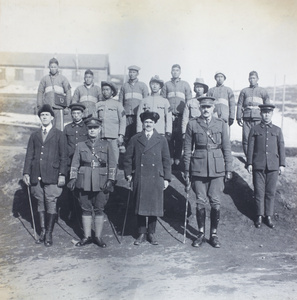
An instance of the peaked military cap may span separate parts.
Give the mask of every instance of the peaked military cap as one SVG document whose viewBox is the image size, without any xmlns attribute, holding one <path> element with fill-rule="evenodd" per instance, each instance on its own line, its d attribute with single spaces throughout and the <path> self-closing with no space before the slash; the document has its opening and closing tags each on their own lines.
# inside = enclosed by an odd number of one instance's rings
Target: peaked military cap
<svg viewBox="0 0 297 300">
<path fill-rule="evenodd" d="M 140 118 L 142 123 L 146 120 L 149 119 L 153 120 L 156 123 L 159 119 L 160 117 L 158 113 L 149 111 L 149 110 L 146 111 L 140 114 Z"/>
<path fill-rule="evenodd" d="M 54 115 L 55 117 L 54 112 L 49 104 L 45 104 L 39 109 L 38 114 L 39 118 L 42 112 L 49 112 L 54 118 Z"/>
<path fill-rule="evenodd" d="M 270 104 L 263 104 L 259 105 L 259 107 L 261 111 L 264 110 L 272 110 L 273 111 L 275 107 L 274 105 Z"/>
<path fill-rule="evenodd" d="M 197 99 L 200 103 L 200 106 L 209 106 L 214 105 L 215 98 L 214 97 L 204 96 L 200 96 L 202 97 L 198 97 Z"/>
<path fill-rule="evenodd" d="M 90 117 L 92 118 L 88 118 L 84 121 L 87 127 L 100 127 L 102 123 L 102 119 L 101 121 L 100 119 L 95 117 Z"/>
<path fill-rule="evenodd" d="M 78 110 L 82 111 L 82 113 L 85 109 L 86 108 L 84 104 L 80 103 L 74 103 L 69 105 L 69 109 L 71 109 L 71 111 Z"/>
</svg>

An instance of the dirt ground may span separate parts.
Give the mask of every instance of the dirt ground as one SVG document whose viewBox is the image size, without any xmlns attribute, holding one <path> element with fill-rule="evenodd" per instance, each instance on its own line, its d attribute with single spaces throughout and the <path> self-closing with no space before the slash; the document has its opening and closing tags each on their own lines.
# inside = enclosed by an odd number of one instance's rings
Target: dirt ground
<svg viewBox="0 0 297 300">
<path fill-rule="evenodd" d="M 184 192 L 180 172 L 174 171 L 172 181 L 165 194 L 165 216 L 159 219 L 157 230 L 158 246 L 153 246 L 147 243 L 138 247 L 133 245 L 136 234 L 136 222 L 131 204 L 129 209 L 125 233 L 121 245 L 117 240 L 113 232 L 121 234 L 128 194 L 127 185 L 123 177 L 123 172 L 119 171 L 116 192 L 111 196 L 106 209 L 104 239 L 108 245 L 105 250 L 94 245 L 78 248 L 73 245 L 72 240 L 81 237 L 81 230 L 78 221 L 70 222 L 67 218 L 67 205 L 65 200 L 59 202 L 60 216 L 55 228 L 53 237 L 54 245 L 50 248 L 35 244 L 33 234 L 27 190 L 21 183 L 23 164 L 30 128 L 1 126 L 0 131 L 0 196 L 0 217 L 1 221 L 0 234 L 1 245 L 0 252 L 0 299 L 118 299 L 199 299 L 278 299 L 297 299 L 297 216 L 296 157 L 287 157 L 286 174 L 280 177 L 276 198 L 274 221 L 277 228 L 271 229 L 264 225 L 260 229 L 256 229 L 253 224 L 254 211 L 252 179 L 244 167 L 243 159 L 235 154 L 233 163 L 234 169 L 232 181 L 227 184 L 221 199 L 221 219 L 218 232 L 222 247 L 214 250 L 207 242 L 199 249 L 190 246 L 197 233 L 195 214 L 194 193 L 190 191 L 186 243 L 182 244 L 183 236 L 186 196 Z M 33 200 L 36 224 L 37 223 L 36 204 Z M 209 230 L 209 209 L 207 219 L 207 238 Z"/>
</svg>

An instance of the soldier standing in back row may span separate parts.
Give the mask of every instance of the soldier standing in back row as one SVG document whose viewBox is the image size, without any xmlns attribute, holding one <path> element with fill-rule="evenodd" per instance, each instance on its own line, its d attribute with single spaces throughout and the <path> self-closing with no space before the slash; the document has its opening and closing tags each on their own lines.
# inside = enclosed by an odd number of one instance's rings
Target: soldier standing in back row
<svg viewBox="0 0 297 300">
<path fill-rule="evenodd" d="M 146 98 L 149 94 L 148 88 L 145 83 L 138 81 L 137 77 L 139 73 L 140 68 L 134 65 L 129 67 L 128 66 L 129 74 L 129 79 L 122 87 L 119 94 L 119 100 L 122 104 L 125 110 L 126 116 L 126 126 L 125 141 L 127 144 L 131 137 L 136 134 L 136 123 L 137 113 L 138 107 L 143 98 Z"/>
<path fill-rule="evenodd" d="M 215 87 L 210 88 L 207 94 L 207 96 L 213 97 L 216 99 L 215 104 L 215 111 L 217 114 L 218 118 L 221 118 L 224 122 L 228 124 L 227 128 L 229 133 L 229 127 L 233 124 L 235 116 L 235 101 L 233 92 L 231 88 L 224 85 L 224 81 L 226 80 L 226 75 L 222 72 L 217 71 L 214 77 L 217 83 Z"/>
<path fill-rule="evenodd" d="M 206 96 L 198 98 L 200 102 L 200 106 L 201 116 L 200 116 L 189 121 L 187 128 L 184 145 L 184 158 L 186 187 L 189 186 L 191 175 L 192 186 L 196 196 L 196 204 L 197 202 L 196 215 L 199 232 L 197 238 L 191 246 L 200 247 L 205 240 L 205 225 L 206 213 L 205 209 L 208 197 L 211 207 L 210 217 L 211 223 L 209 244 L 218 249 L 220 245 L 217 234 L 217 229 L 220 218 L 220 200 L 224 187 L 224 177 L 226 181 L 232 178 L 232 164 L 231 147 L 227 129 L 227 125 L 223 120 L 213 117 L 214 103 L 215 98 Z"/>
<path fill-rule="evenodd" d="M 168 99 L 169 101 L 173 117 L 172 137 L 169 145 L 171 160 L 172 165 L 173 163 L 179 166 L 182 150 L 182 146 L 183 142 L 182 135 L 182 117 L 186 101 L 190 100 L 192 98 L 192 94 L 190 86 L 187 82 L 180 79 L 181 69 L 180 65 L 174 64 L 172 67 L 171 72 L 172 76 L 171 81 L 166 82 L 161 91 L 161 96 Z"/>
<path fill-rule="evenodd" d="M 241 91 L 238 99 L 237 108 L 237 121 L 239 125 L 243 127 L 242 136 L 242 142 L 244 154 L 247 156 L 248 141 L 249 133 L 252 127 L 258 124 L 260 124 L 261 120 L 259 105 L 262 104 L 270 104 L 269 96 L 267 92 L 264 88 L 258 86 L 258 81 L 259 79 L 257 71 L 251 71 L 249 74 L 250 87 L 245 88 Z"/>
</svg>

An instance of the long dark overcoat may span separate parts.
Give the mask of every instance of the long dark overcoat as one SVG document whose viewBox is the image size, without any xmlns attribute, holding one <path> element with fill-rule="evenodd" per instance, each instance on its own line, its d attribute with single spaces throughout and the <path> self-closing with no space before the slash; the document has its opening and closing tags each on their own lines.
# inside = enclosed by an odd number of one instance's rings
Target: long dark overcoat
<svg viewBox="0 0 297 300">
<path fill-rule="evenodd" d="M 132 175 L 133 177 L 133 194 L 135 201 L 135 213 L 144 216 L 163 216 L 164 212 L 163 198 L 164 180 L 171 181 L 171 170 L 170 157 L 167 140 L 155 130 L 153 134 L 149 140 L 147 140 L 144 131 L 133 136 L 128 145 L 124 160 L 124 166 L 125 176 Z"/>
<path fill-rule="evenodd" d="M 41 129 L 38 130 L 31 135 L 28 144 L 23 173 L 30 174 L 31 184 L 35 185 L 38 181 L 38 177 L 41 177 L 43 184 L 57 184 L 59 174 L 66 175 L 67 173 L 67 163 L 68 155 L 66 138 L 64 134 L 59 130 L 53 127 L 49 132 L 44 142 L 43 142 Z"/>
</svg>

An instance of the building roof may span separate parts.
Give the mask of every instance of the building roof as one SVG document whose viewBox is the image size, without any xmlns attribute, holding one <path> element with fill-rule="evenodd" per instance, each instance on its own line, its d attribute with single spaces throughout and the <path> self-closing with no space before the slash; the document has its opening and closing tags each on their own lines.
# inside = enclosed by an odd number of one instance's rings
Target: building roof
<svg viewBox="0 0 297 300">
<path fill-rule="evenodd" d="M 94 70 L 99 69 L 109 69 L 109 59 L 108 54 L 62 54 L 53 53 L 55 54 L 45 53 L 32 53 L 10 52 L 0 52 L 0 66 L 11 67 L 26 67 L 43 68 L 48 67 L 48 63 L 51 58 L 55 57 L 59 62 L 59 67 L 63 68 L 72 69 L 76 69 L 76 62 L 78 62 L 78 69 L 87 69 L 89 68 Z"/>
</svg>

